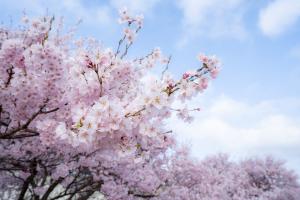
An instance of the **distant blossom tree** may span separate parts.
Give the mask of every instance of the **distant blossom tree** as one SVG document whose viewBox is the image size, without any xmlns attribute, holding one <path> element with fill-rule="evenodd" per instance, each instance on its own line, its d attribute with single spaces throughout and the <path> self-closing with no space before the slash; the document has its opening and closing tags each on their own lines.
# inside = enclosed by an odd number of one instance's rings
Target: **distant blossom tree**
<svg viewBox="0 0 300 200">
<path fill-rule="evenodd" d="M 185 72 L 178 81 L 166 72 L 171 58 L 163 55 L 158 47 L 145 56 L 129 60 L 126 56 L 137 34 L 142 27 L 143 16 L 131 16 L 125 8 L 120 11 L 120 23 L 125 24 L 124 34 L 115 50 L 105 48 L 93 39 L 74 40 L 71 33 L 63 31 L 61 22 L 56 23 L 53 17 L 43 17 L 36 19 L 29 19 L 25 16 L 23 20 L 24 25 L 16 29 L 1 27 L 0 33 L 0 199 L 29 199 L 38 200 L 71 199 L 84 200 L 101 193 L 107 200 L 132 200 L 136 199 L 173 200 L 299 200 L 299 186 L 295 174 L 285 169 L 282 163 L 269 158 L 263 160 L 251 159 L 236 163 L 229 161 L 226 155 L 219 155 L 199 161 L 190 158 L 187 150 L 176 145 L 172 131 L 165 128 L 166 121 L 174 112 L 182 120 L 188 122 L 192 120 L 191 112 L 201 110 L 197 108 L 188 108 L 188 100 L 207 88 L 209 80 L 216 78 L 219 71 L 219 62 L 214 56 L 198 55 L 200 63 L 196 70 Z M 149 70 L 158 65 L 163 67 L 161 77 L 149 78 Z M 178 100 L 187 105 L 175 108 L 173 102 Z"/>
</svg>

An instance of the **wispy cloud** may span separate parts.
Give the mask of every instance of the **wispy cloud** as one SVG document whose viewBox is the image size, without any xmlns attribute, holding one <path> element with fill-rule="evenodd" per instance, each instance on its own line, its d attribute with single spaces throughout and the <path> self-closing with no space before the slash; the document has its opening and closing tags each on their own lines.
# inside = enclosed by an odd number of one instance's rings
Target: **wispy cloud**
<svg viewBox="0 0 300 200">
<path fill-rule="evenodd" d="M 161 0 L 110 0 L 112 6 L 119 9 L 119 8 L 126 7 L 132 11 L 146 14 L 151 12 L 154 8 Z"/>
<path fill-rule="evenodd" d="M 161 0 L 118 0 L 96 1 L 72 0 L 49 0 L 28 0 L 24 1 L 12 0 L 0 2 L 0 6 L 4 8 L 8 8 L 12 11 L 6 12 L 12 14 L 16 14 L 21 13 L 24 11 L 29 14 L 38 16 L 46 14 L 46 12 L 60 16 L 62 16 L 66 19 L 72 23 L 76 23 L 79 19 L 83 21 L 84 25 L 88 27 L 95 26 L 97 27 L 102 26 L 109 27 L 109 30 L 113 29 L 117 23 L 117 17 L 118 9 L 125 7 L 129 8 L 133 13 L 140 14 L 151 14 L 155 7 Z"/>
<path fill-rule="evenodd" d="M 184 32 L 184 41 L 199 35 L 203 35 L 211 37 L 226 37 L 240 39 L 244 38 L 246 35 L 246 31 L 244 27 L 243 17 L 244 13 L 244 0 L 200 0 L 202 1 L 194 0 L 177 0 L 177 6 L 182 12 L 183 17 L 182 21 Z"/>
<path fill-rule="evenodd" d="M 284 33 L 296 23 L 300 16 L 300 1 L 298 0 L 277 0 L 270 2 L 266 7 L 261 10 L 259 20 L 259 26 L 262 32 L 267 36 L 277 36 Z"/>
<path fill-rule="evenodd" d="M 64 1 L 56 0 L 47 1 L 45 0 L 27 0 L 25 1 L 12 0 L 8 1 L 1 2 L 2 6 L 10 9 L 15 12 L 19 12 L 24 11 L 32 15 L 45 15 L 46 11 L 50 14 L 62 15 L 66 18 L 73 20 L 73 24 L 77 22 L 74 20 L 82 19 L 85 23 L 99 25 L 106 25 L 111 24 L 112 20 L 113 20 L 112 15 L 111 7 L 107 5 L 103 4 L 97 4 L 93 6 L 86 6 L 84 1 L 80 0 L 62 0 Z M 17 13 L 11 13 L 14 14 L 19 14 Z"/>
<path fill-rule="evenodd" d="M 84 1 L 78 0 L 66 0 L 62 1 L 58 1 L 56 5 L 60 5 L 58 6 L 60 7 L 62 14 L 65 9 L 65 13 L 69 16 L 72 16 L 82 18 L 85 22 L 89 23 L 93 23 L 98 25 L 100 24 L 101 25 L 105 24 L 106 25 L 110 24 L 113 20 L 110 7 L 106 5 L 98 4 L 96 6 L 88 7 L 84 5 Z"/>
<path fill-rule="evenodd" d="M 295 118 L 290 114 L 284 114 L 284 110 L 289 110 L 288 105 L 292 105 L 293 109 L 300 108 L 298 101 L 292 99 L 272 101 L 264 101 L 254 104 L 238 101 L 225 95 L 221 95 L 204 108 L 202 112 L 198 113 L 194 121 L 188 125 L 174 118 L 171 121 L 171 127 L 176 133 L 180 141 L 191 143 L 193 155 L 202 157 L 212 154 L 223 152 L 229 153 L 235 158 L 241 159 L 246 156 L 251 156 L 255 155 L 262 156 L 270 154 L 289 161 L 289 166 L 300 171 L 300 162 L 299 158 L 300 154 L 300 119 Z"/>
</svg>

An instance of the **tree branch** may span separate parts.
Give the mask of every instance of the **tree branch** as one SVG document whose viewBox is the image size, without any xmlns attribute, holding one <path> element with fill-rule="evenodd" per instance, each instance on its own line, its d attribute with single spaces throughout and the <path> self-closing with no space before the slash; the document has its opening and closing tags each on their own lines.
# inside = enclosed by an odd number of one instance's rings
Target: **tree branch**
<svg viewBox="0 0 300 200">
<path fill-rule="evenodd" d="M 41 199 L 42 200 L 47 200 L 49 195 L 50 195 L 50 194 L 55 188 L 55 187 L 63 181 L 63 179 L 61 176 L 60 178 L 56 180 L 56 181 L 51 184 Z"/>
<path fill-rule="evenodd" d="M 30 137 L 39 135 L 39 133 L 33 130 L 29 129 L 28 128 L 28 127 L 34 119 L 35 119 L 41 114 L 48 114 L 54 112 L 55 112 L 60 109 L 58 108 L 57 108 L 45 111 L 44 108 L 45 108 L 47 104 L 47 100 L 46 103 L 44 105 L 40 106 L 39 110 L 30 117 L 24 124 L 19 126 L 16 128 L 12 129 L 6 133 L 0 135 L 0 139 L 15 139 L 19 138 Z M 26 132 L 32 133 L 30 134 L 26 134 L 14 135 L 17 133 L 21 131 Z"/>
<path fill-rule="evenodd" d="M 33 182 L 34 178 L 37 173 L 37 172 L 36 168 L 37 164 L 35 160 L 31 163 L 30 170 L 31 168 L 31 174 L 25 181 L 22 187 L 18 200 L 23 200 L 28 189 L 30 184 Z"/>
</svg>

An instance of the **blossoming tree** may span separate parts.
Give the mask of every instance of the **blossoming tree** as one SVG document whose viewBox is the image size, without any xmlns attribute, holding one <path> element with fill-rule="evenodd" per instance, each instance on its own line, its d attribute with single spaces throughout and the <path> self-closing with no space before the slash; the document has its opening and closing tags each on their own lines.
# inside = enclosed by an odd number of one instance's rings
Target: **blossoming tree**
<svg viewBox="0 0 300 200">
<path fill-rule="evenodd" d="M 179 100 L 184 103 L 207 88 L 209 80 L 216 78 L 219 70 L 219 62 L 214 56 L 198 55 L 200 64 L 195 70 L 184 73 L 179 80 L 174 79 L 167 73 L 170 57 L 165 57 L 157 47 L 146 56 L 128 59 L 127 54 L 143 24 L 143 16 L 132 16 L 125 9 L 120 12 L 120 23 L 125 25 L 124 34 L 115 50 L 102 47 L 97 41 L 90 39 L 75 40 L 63 31 L 60 22 L 56 23 L 53 17 L 44 17 L 36 19 L 23 18 L 23 27 L 16 29 L 1 27 L 0 33 L 0 199 L 32 199 L 36 200 L 57 199 L 88 199 L 97 192 L 103 194 L 106 199 L 115 200 L 121 199 L 188 200 L 215 200 L 219 199 L 250 200 L 278 200 L 299 199 L 299 188 L 296 177 L 292 172 L 285 169 L 281 163 L 268 158 L 264 160 L 251 159 L 238 163 L 230 162 L 226 156 L 220 155 L 208 158 L 200 162 L 191 159 L 185 149 L 180 148 L 176 145 L 172 131 L 165 128 L 166 121 L 174 112 L 181 119 L 187 122 L 192 120 L 191 112 L 200 110 L 186 106 L 175 108 L 173 102 Z M 160 77 L 149 77 L 150 69 L 159 65 L 163 69 Z"/>
</svg>

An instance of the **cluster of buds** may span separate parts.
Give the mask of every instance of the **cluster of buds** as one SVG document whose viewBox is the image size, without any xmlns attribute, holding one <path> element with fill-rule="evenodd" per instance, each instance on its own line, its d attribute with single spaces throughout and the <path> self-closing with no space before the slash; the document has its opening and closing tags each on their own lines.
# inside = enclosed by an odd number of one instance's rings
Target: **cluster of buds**
<svg viewBox="0 0 300 200">
<path fill-rule="evenodd" d="M 110 64 L 111 62 L 111 57 L 110 52 L 104 52 L 102 53 L 97 53 L 95 57 L 93 58 L 92 56 L 92 58 L 86 54 L 84 56 L 84 62 L 86 67 L 92 69 L 96 69 L 98 65 L 99 66 L 106 66 Z"/>
<path fill-rule="evenodd" d="M 216 78 L 219 72 L 219 67 L 220 63 L 215 56 L 210 56 L 202 55 L 202 53 L 199 57 L 199 60 L 202 61 L 202 66 L 198 69 L 195 71 L 188 71 L 183 74 L 181 79 L 177 82 L 172 81 L 168 80 L 166 88 L 164 90 L 168 95 L 169 96 L 178 90 L 187 90 L 183 93 L 195 94 L 196 93 L 192 91 L 198 90 L 196 91 L 202 91 L 207 88 L 209 79 L 207 76 L 208 73 L 212 79 Z M 194 83 L 192 84 L 189 83 Z"/>
<path fill-rule="evenodd" d="M 95 69 L 96 68 L 96 64 L 92 62 L 88 55 L 85 55 L 85 61 L 86 65 L 88 68 Z"/>
<path fill-rule="evenodd" d="M 138 15 L 134 16 L 134 17 L 130 15 L 127 8 L 125 7 L 120 10 L 119 9 L 119 14 L 120 18 L 119 19 L 119 23 L 123 24 L 124 23 L 133 24 L 131 23 L 136 23 L 137 26 L 140 27 L 143 25 L 143 19 L 144 19 L 143 15 Z"/>
<path fill-rule="evenodd" d="M 128 27 L 124 29 L 124 30 L 125 37 L 130 45 L 133 41 L 135 37 L 137 32 L 142 28 L 144 16 L 142 15 L 131 16 L 128 11 L 126 7 L 119 11 L 119 17 L 120 15 L 119 22 L 119 23 L 128 25 Z M 135 25 L 135 28 L 129 28 L 133 25 Z"/>
<path fill-rule="evenodd" d="M 124 30 L 125 38 L 127 39 L 128 43 L 132 43 L 134 40 L 136 36 L 136 34 L 133 30 L 129 28 L 125 28 Z"/>
<path fill-rule="evenodd" d="M 189 78 L 197 75 L 197 72 L 195 71 L 189 71 L 185 72 L 182 76 L 182 79 L 189 79 Z"/>
<path fill-rule="evenodd" d="M 215 79 L 219 73 L 219 66 L 220 64 L 217 58 L 214 56 L 209 57 L 203 54 L 201 54 L 198 56 L 199 60 L 203 63 L 203 66 L 209 70 L 211 77 Z"/>
</svg>

